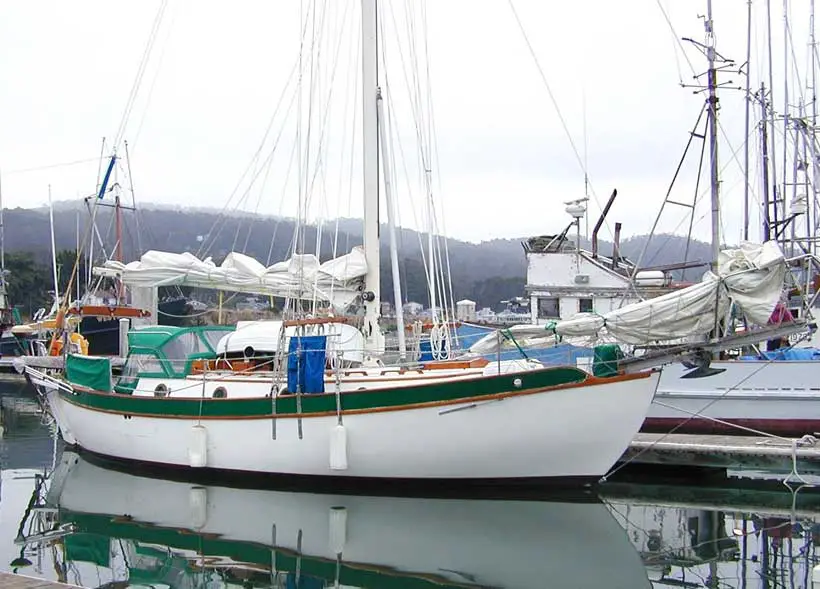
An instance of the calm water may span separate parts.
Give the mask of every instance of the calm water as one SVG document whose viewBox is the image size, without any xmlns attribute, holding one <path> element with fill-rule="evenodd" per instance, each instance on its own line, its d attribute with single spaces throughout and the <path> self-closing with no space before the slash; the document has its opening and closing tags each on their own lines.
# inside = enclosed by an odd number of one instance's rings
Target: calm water
<svg viewBox="0 0 820 589">
<path fill-rule="evenodd" d="M 0 569 L 92 587 L 220 588 L 224 587 L 349 588 L 533 587 L 588 588 L 711 587 L 809 588 L 819 539 L 820 492 L 806 487 L 795 493 L 777 480 L 765 480 L 761 473 L 746 473 L 720 481 L 678 486 L 622 479 L 605 485 L 598 496 L 492 500 L 476 498 L 449 499 L 337 495 L 206 486 L 104 468 L 68 451 L 61 453 L 30 391 L 18 384 L 0 383 L 3 435 L 0 441 Z"/>
</svg>

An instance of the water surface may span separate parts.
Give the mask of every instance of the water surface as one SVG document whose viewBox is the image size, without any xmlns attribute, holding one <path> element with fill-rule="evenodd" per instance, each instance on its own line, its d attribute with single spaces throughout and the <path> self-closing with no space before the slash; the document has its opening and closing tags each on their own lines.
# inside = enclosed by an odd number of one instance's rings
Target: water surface
<svg viewBox="0 0 820 589">
<path fill-rule="evenodd" d="M 20 384 L 0 382 L 0 404 L 4 437 L 0 441 L 0 569 L 90 587 L 238 588 L 242 587 L 325 588 L 560 587 L 599 588 L 698 587 L 811 587 L 811 571 L 816 561 L 820 496 L 812 487 L 791 491 L 770 473 L 745 473 L 722 480 L 671 485 L 660 481 L 620 479 L 602 486 L 599 493 L 555 496 L 548 493 L 500 499 L 345 495 L 236 487 L 233 483 L 201 485 L 181 477 L 168 481 L 126 468 L 114 469 L 60 448 L 31 391 Z"/>
</svg>

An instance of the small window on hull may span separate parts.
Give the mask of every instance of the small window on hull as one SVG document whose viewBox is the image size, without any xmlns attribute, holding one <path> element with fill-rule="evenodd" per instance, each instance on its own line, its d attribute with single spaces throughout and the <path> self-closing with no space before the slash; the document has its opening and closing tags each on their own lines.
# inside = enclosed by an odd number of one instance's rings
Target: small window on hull
<svg viewBox="0 0 820 589">
<path fill-rule="evenodd" d="M 227 391 L 225 387 L 219 386 L 213 392 L 212 397 L 215 398 L 227 398 Z"/>
<path fill-rule="evenodd" d="M 161 383 L 155 387 L 154 394 L 155 397 L 167 397 L 169 393 L 168 387 L 165 384 Z"/>
</svg>

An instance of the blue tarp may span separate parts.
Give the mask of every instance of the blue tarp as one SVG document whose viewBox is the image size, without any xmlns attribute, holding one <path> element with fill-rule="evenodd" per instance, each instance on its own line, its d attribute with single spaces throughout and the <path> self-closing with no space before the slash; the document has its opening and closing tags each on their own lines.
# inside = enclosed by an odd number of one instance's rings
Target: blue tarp
<svg viewBox="0 0 820 589">
<path fill-rule="evenodd" d="M 770 361 L 820 361 L 820 349 L 814 348 L 784 348 L 772 351 L 761 351 L 759 355 L 749 356 L 742 356 L 739 360 L 746 361 L 757 361 L 761 360 Z"/>
<path fill-rule="evenodd" d="M 287 386 L 290 393 L 296 393 L 298 389 L 303 393 L 324 393 L 324 372 L 326 357 L 326 336 L 304 336 L 290 338 L 288 361 L 288 377 Z"/>
</svg>

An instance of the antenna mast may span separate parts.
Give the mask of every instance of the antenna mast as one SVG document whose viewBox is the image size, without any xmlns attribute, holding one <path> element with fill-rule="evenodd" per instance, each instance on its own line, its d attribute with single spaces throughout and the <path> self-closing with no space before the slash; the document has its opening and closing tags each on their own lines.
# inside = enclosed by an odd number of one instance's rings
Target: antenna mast
<svg viewBox="0 0 820 589">
<path fill-rule="evenodd" d="M 717 121 L 718 100 L 717 95 L 717 72 L 715 64 L 716 58 L 714 30 L 712 16 L 712 0 L 707 0 L 707 14 L 705 22 L 706 36 L 706 53 L 709 65 L 707 74 L 708 86 L 708 117 L 710 152 L 710 166 L 712 245 L 712 270 L 717 271 L 717 264 L 720 247 L 720 213 L 719 190 L 718 162 Z"/>
</svg>

